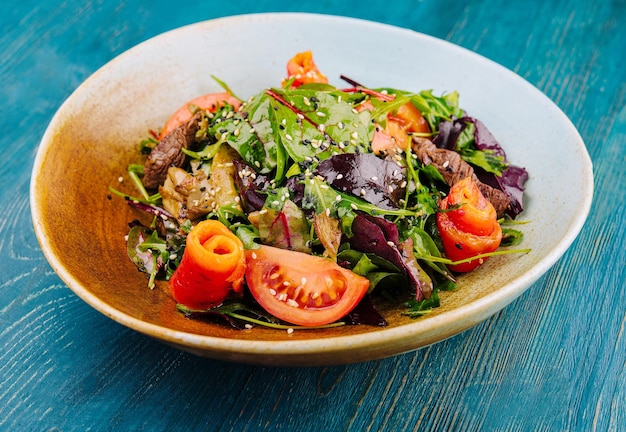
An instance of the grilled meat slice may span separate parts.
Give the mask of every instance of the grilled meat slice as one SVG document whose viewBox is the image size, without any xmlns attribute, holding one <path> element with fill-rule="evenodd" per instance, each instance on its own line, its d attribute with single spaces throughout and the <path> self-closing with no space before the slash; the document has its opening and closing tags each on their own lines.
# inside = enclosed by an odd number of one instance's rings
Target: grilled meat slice
<svg viewBox="0 0 626 432">
<path fill-rule="evenodd" d="M 511 203 L 510 199 L 506 193 L 501 190 L 483 183 L 478 179 L 473 169 L 468 163 L 463 160 L 459 154 L 453 151 L 439 148 L 429 140 L 424 138 L 414 136 L 412 139 L 412 150 L 421 161 L 427 165 L 433 165 L 441 174 L 447 184 L 451 186 L 462 179 L 471 176 L 484 196 L 494 207 L 499 218 L 503 216 Z"/>
<path fill-rule="evenodd" d="M 186 123 L 182 124 L 163 137 L 157 145 L 152 150 L 144 164 L 144 172 L 143 183 L 146 188 L 150 189 L 154 189 L 163 184 L 167 176 L 167 172 L 170 167 L 181 167 L 187 162 L 187 156 L 182 152 L 181 148 L 192 148 L 196 141 L 196 135 L 203 114 L 200 110 Z"/>
</svg>

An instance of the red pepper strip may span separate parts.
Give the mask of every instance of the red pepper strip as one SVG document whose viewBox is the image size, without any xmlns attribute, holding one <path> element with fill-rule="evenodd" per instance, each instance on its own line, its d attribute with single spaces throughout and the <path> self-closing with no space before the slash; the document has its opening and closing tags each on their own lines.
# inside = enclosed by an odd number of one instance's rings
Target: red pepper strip
<svg viewBox="0 0 626 432">
<path fill-rule="evenodd" d="M 219 221 L 211 220 L 206 220 L 197 224 L 187 236 L 184 255 L 178 267 L 170 279 L 169 284 L 172 295 L 176 301 L 192 309 L 208 309 L 219 305 L 233 292 L 241 295 L 243 288 L 243 281 L 246 265 L 243 242 Z"/>
<path fill-rule="evenodd" d="M 470 176 L 453 185 L 448 196 L 441 201 L 440 208 L 447 211 L 437 212 L 436 219 L 438 228 L 443 244 L 444 251 L 447 257 L 453 261 L 463 260 L 478 255 L 495 251 L 499 247 L 502 237 L 502 232 L 493 206 L 484 197 Z M 482 258 L 465 263 L 448 266 L 452 271 L 461 272 L 468 272 L 479 266 L 487 258 Z"/>
</svg>

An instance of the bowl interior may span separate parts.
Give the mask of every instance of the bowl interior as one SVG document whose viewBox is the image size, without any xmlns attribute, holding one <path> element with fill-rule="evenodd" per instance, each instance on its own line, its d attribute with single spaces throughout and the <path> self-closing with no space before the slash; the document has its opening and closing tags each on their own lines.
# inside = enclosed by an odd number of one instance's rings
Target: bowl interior
<svg viewBox="0 0 626 432">
<path fill-rule="evenodd" d="M 199 23 L 158 36 L 126 52 L 103 67 L 78 88 L 59 109 L 43 137 L 32 174 L 31 197 L 34 227 L 44 252 L 53 268 L 74 292 L 99 311 L 121 323 L 170 344 L 203 355 L 246 362 L 290 365 L 347 363 L 393 355 L 444 339 L 485 319 L 517 297 L 564 253 L 582 226 L 590 207 L 593 184 L 591 165 L 584 144 L 573 125 L 551 101 L 524 80 L 492 62 L 452 44 L 406 30 L 354 19 L 304 14 L 265 14 L 240 16 Z M 286 332 L 256 328 L 251 331 L 238 331 L 213 323 L 189 320 L 178 313 L 164 283 L 148 290 L 145 275 L 137 271 L 126 255 L 125 242 L 129 221 L 142 216 L 108 191 L 109 186 L 134 194 L 126 169 L 129 163 L 143 163 L 136 146 L 150 129 L 158 129 L 175 109 L 196 95 L 221 90 L 211 75 L 224 80 L 239 97 L 248 97 L 267 87 L 279 85 L 288 59 L 299 50 L 312 49 L 318 66 L 338 86 L 340 73 L 372 87 L 387 86 L 410 90 L 432 89 L 437 94 L 458 89 L 463 109 L 483 121 L 501 142 L 510 160 L 530 171 L 524 211 L 520 219 L 531 222 L 521 227 L 525 234 L 523 247 L 532 248 L 531 254 L 493 258 L 479 270 L 461 278 L 459 291 L 442 294 L 442 306 L 426 317 L 415 320 L 401 316 L 402 307 L 389 307 L 383 312 L 391 325 L 384 330 L 360 325 L 333 329 Z M 386 52 L 385 63 L 372 61 L 371 52 Z M 303 34 L 299 29 L 311 25 L 325 31 Z M 337 43 L 349 38 L 350 44 Z M 425 68 L 422 59 L 430 59 Z M 571 195 L 567 190 L 582 191 Z"/>
</svg>

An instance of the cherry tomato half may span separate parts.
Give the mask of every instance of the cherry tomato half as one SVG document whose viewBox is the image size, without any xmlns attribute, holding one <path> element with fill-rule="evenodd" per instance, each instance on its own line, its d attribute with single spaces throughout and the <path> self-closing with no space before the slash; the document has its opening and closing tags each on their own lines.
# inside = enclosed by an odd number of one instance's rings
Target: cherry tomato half
<svg viewBox="0 0 626 432">
<path fill-rule="evenodd" d="M 495 209 L 483 196 L 470 176 L 453 185 L 448 196 L 440 203 L 440 208 L 445 211 L 437 213 L 436 218 L 437 225 L 446 256 L 453 261 L 463 260 L 477 255 L 495 251 L 499 247 L 502 237 L 502 231 L 497 219 Z M 473 270 L 487 259 L 483 258 L 460 264 L 449 266 L 451 270 L 459 272 L 468 272 Z M 451 208 L 458 205 L 458 208 Z"/>
<path fill-rule="evenodd" d="M 318 326 L 335 322 L 350 312 L 360 301 L 367 292 L 369 285 L 368 279 L 358 275 L 328 259 L 299 252 L 262 245 L 259 249 L 246 250 L 246 282 L 253 296 L 262 307 L 276 317 L 292 324 L 304 326 Z"/>
<path fill-rule="evenodd" d="M 167 121 L 160 134 L 159 139 L 161 139 L 178 126 L 190 120 L 193 115 L 192 111 L 192 107 L 195 107 L 212 112 L 216 111 L 220 104 L 228 103 L 236 109 L 241 105 L 241 101 L 225 91 L 221 93 L 215 93 L 207 94 L 197 97 L 186 103 L 175 112 Z"/>
</svg>

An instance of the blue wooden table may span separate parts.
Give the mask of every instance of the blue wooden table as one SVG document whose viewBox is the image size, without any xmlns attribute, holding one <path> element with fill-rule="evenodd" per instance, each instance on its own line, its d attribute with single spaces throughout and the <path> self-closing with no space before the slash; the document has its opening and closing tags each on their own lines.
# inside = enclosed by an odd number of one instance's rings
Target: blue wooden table
<svg viewBox="0 0 626 432">
<path fill-rule="evenodd" d="M 622 0 L 583 1 L 475 0 L 429 0 L 396 2 L 334 1 L 179 2 L 130 0 L 41 2 L 26 0 L 15 2 L 3 1 L 0 10 L 0 287 L 0 431 L 140 430 L 145 431 L 231 431 L 294 430 L 298 431 L 533 430 L 553 431 L 626 430 L 626 253 L 626 193 L 626 2 Z M 384 360 L 345 366 L 309 368 L 275 368 L 234 364 L 198 357 L 170 348 L 111 321 L 81 301 L 56 276 L 42 254 L 33 231 L 29 206 L 30 173 L 40 138 L 57 108 L 84 79 L 117 55 L 152 36 L 186 24 L 222 16 L 265 11 L 304 11 L 351 16 L 397 25 L 451 41 L 490 58 L 521 75 L 550 97 L 573 121 L 585 141 L 594 164 L 596 190 L 591 213 L 578 239 L 554 267 L 512 304 L 488 320 L 448 340 L 417 351 Z"/>
</svg>

